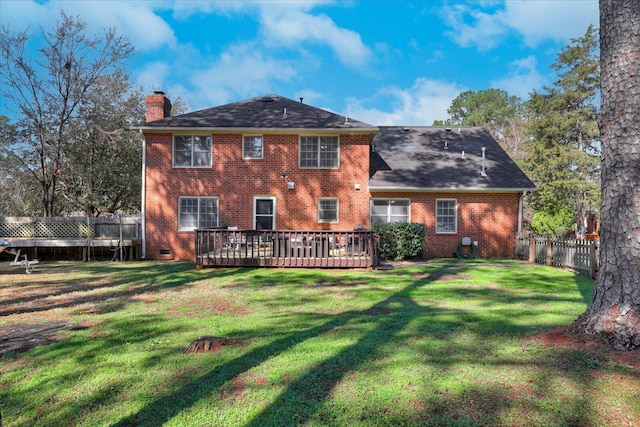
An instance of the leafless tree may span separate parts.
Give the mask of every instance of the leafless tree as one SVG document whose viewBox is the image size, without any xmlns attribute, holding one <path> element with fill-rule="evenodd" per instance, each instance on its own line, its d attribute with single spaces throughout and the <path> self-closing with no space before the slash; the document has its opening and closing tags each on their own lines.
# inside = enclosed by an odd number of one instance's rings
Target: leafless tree
<svg viewBox="0 0 640 427">
<path fill-rule="evenodd" d="M 8 109 L 14 113 L 16 118 L 15 125 L 20 137 L 13 145 L 11 153 L 33 179 L 39 184 L 43 216 L 53 216 L 59 209 L 57 201 L 61 176 L 64 172 L 68 148 L 76 139 L 73 133 L 79 129 L 74 124 L 78 118 L 79 108 L 86 96 L 100 81 L 104 76 L 117 72 L 133 51 L 131 45 L 113 29 L 107 29 L 103 36 L 87 36 L 85 23 L 62 12 L 58 23 L 51 32 L 42 32 L 43 46 L 36 51 L 31 44 L 36 39 L 25 30 L 14 34 L 8 26 L 0 27 L 0 92 Z"/>
</svg>

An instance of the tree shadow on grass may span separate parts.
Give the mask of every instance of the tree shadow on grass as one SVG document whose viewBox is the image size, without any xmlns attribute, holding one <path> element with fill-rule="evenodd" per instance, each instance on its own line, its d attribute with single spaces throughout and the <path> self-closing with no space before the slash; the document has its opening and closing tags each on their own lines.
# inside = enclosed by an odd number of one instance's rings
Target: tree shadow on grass
<svg viewBox="0 0 640 427">
<path fill-rule="evenodd" d="M 0 407 L 13 408 L 16 418 L 24 416 L 15 408 L 27 408 L 37 405 L 36 415 L 29 418 L 20 418 L 19 425 L 75 425 L 89 408 L 99 405 L 118 407 L 119 392 L 124 388 L 117 374 L 102 380 L 99 387 L 88 388 L 86 393 L 80 394 L 74 399 L 61 404 L 57 395 L 65 388 L 73 389 L 83 376 L 92 377 L 96 372 L 94 366 L 100 363 L 113 352 L 121 351 L 125 345 L 130 348 L 139 348 L 158 335 L 162 336 L 180 329 L 160 314 L 131 317 L 125 317 L 120 320 L 110 320 L 108 328 L 113 332 L 95 339 L 87 338 L 91 331 L 83 331 L 84 327 L 72 327 L 75 333 L 63 338 L 58 335 L 54 338 L 57 342 L 46 342 L 33 348 L 25 357 L 40 362 L 33 371 L 34 375 L 29 380 L 29 384 L 16 385 L 16 389 L 0 387 Z M 18 352 L 13 351 L 7 355 L 0 355 L 0 362 L 21 363 Z M 57 328 L 48 328 L 63 335 L 69 330 L 66 324 L 60 322 Z M 168 357 L 176 351 L 168 347 L 163 353 L 163 357 Z M 67 368 L 63 370 L 59 369 L 60 360 L 66 363 Z M 48 367 L 52 368 L 54 373 L 48 371 Z"/>
<path fill-rule="evenodd" d="M 131 264 L 97 263 L 76 263 L 52 264 L 52 270 L 59 275 L 62 269 L 70 279 L 62 282 L 58 280 L 29 282 L 8 285 L 4 292 L 0 292 L 0 320 L 8 320 L 5 326 L 0 326 L 0 357 L 15 357 L 36 347 L 49 345 L 60 341 L 66 332 L 90 328 L 95 326 L 91 320 L 85 320 L 80 324 L 68 323 L 60 310 L 71 309 L 83 314 L 94 315 L 117 312 L 138 300 L 160 292 L 173 289 L 178 290 L 185 286 L 190 286 L 193 281 L 225 277 L 243 273 L 243 269 L 220 269 L 204 272 L 195 270 L 193 263 L 185 262 L 156 263 L 148 262 Z M 26 319 L 28 314 L 28 323 L 23 321 L 17 322 L 11 316 L 22 315 L 19 319 Z"/>
<path fill-rule="evenodd" d="M 13 298 L 2 298 L 0 293 L 0 318 L 11 315 L 42 312 L 50 310 L 73 307 L 89 303 L 100 305 L 109 312 L 117 311 L 137 296 L 187 285 L 195 281 L 215 277 L 222 277 L 240 273 L 242 270 L 234 269 L 209 270 L 207 274 L 195 270 L 193 263 L 182 262 L 157 264 L 152 262 L 142 264 L 143 268 L 124 265 L 120 271 L 112 265 L 102 265 L 94 263 L 68 266 L 70 277 L 78 271 L 89 276 L 69 281 L 62 284 L 58 282 L 38 282 L 37 285 L 42 291 L 36 294 L 25 295 L 21 292 L 12 292 Z M 106 277 L 105 283 L 100 282 Z"/>
<path fill-rule="evenodd" d="M 160 426 L 213 391 L 221 387 L 227 382 L 268 360 L 310 339 L 352 322 L 359 317 L 365 317 L 365 321 L 371 321 L 372 315 L 386 313 L 390 304 L 417 286 L 421 286 L 425 282 L 418 282 L 365 310 L 342 313 L 332 320 L 321 325 L 285 336 L 238 358 L 231 362 L 220 366 L 170 395 L 157 400 L 144 408 L 141 412 L 116 423 L 113 427 L 136 426 Z M 400 321 L 394 316 L 375 316 L 379 319 L 377 328 L 367 334 L 356 344 L 311 370 L 301 379 L 291 384 L 283 394 L 249 425 L 263 425 L 279 420 L 292 419 L 292 414 L 282 413 L 282 405 L 292 399 L 297 402 L 296 407 L 298 422 L 313 413 L 324 400 L 333 386 L 348 372 L 376 356 L 376 349 L 392 339 L 394 335 L 402 330 L 412 318 L 407 316 Z M 441 273 L 436 271 L 429 276 L 426 281 L 437 280 Z M 381 340 L 379 336 L 380 329 L 384 329 L 387 340 Z M 316 381 L 317 377 L 322 377 L 322 381 Z M 396 313 L 398 309 L 394 307 L 392 311 Z"/>
<path fill-rule="evenodd" d="M 248 424 L 252 426 L 263 425 L 296 425 L 309 420 L 316 422 L 327 413 L 323 408 L 336 386 L 347 376 L 383 356 L 384 347 L 400 341 L 409 323 L 418 317 L 424 326 L 424 332 L 443 346 L 425 356 L 425 361 L 447 367 L 456 365 L 461 352 L 475 361 L 482 361 L 491 350 L 490 345 L 482 342 L 483 334 L 495 333 L 500 323 L 512 333 L 522 332 L 523 328 L 511 325 L 509 315 L 501 315 L 496 321 L 498 326 L 470 332 L 478 339 L 460 349 L 449 343 L 454 331 L 466 330 L 468 321 L 475 322 L 472 315 L 462 319 L 457 315 L 464 313 L 428 305 L 429 299 L 416 299 L 415 291 L 452 273 L 451 268 L 437 268 L 426 274 L 415 276 L 410 284 L 379 302 L 365 309 L 343 312 L 320 325 L 286 335 L 209 371 L 204 375 L 185 384 L 178 379 L 173 382 L 177 389 L 170 394 L 152 401 L 137 413 L 121 420 L 115 426 L 139 425 L 158 426 L 171 420 L 201 400 L 220 390 L 250 370 L 306 341 L 352 324 L 365 325 L 372 327 L 354 343 L 340 353 L 315 365 L 300 378 L 288 384 L 284 391 Z M 490 384 L 469 384 L 463 394 L 446 394 L 415 403 L 415 411 L 397 419 L 385 419 L 377 424 L 392 425 L 405 423 L 421 425 L 478 425 L 474 409 L 485 411 L 481 419 L 485 424 L 500 424 L 499 417 L 502 409 L 523 403 L 512 391 Z M 83 340 L 72 340 L 65 345 L 56 345 L 46 354 L 53 360 L 62 353 L 76 352 L 83 363 L 89 363 L 101 352 L 122 344 L 115 336 L 101 341 L 95 349 L 79 345 Z M 160 317 L 150 316 L 145 323 L 117 325 L 116 330 L 136 329 L 136 337 L 143 343 L 153 336 L 167 334 L 172 323 Z M 568 425 L 588 425 L 590 421 L 579 408 L 589 404 L 587 395 L 582 399 L 573 399 L 565 405 L 577 415 L 562 414 L 557 417 Z M 170 288 L 184 282 L 191 273 L 178 268 L 177 276 L 164 275 L 153 278 L 154 286 Z M 117 407 L 118 385 L 116 381 L 114 392 L 105 387 L 106 397 L 88 396 L 78 404 L 78 408 L 100 401 Z M 485 300 L 506 298 L 499 290 L 494 294 L 464 290 L 471 297 L 479 297 Z M 554 386 L 547 377 L 535 383 L 541 395 L 553 390 Z M 537 362 L 544 367 L 558 368 L 554 362 L 543 358 Z M 161 354 L 148 364 L 151 369 L 163 362 Z M 389 414 L 371 414 L 371 424 L 378 421 Z M 547 301 L 547 297 L 543 294 L 534 296 L 535 300 Z M 571 365 L 559 367 L 564 372 L 571 373 Z M 234 271 L 220 270 L 214 274 L 234 274 Z M 534 401 L 524 403 L 539 411 Z M 481 404 L 490 397 L 492 404 Z M 464 268 L 455 268 L 455 273 L 463 272 Z M 497 362 L 507 364 L 512 362 L 505 359 Z M 478 317 L 478 323 L 487 320 Z M 198 280 L 212 277 L 199 276 Z"/>
<path fill-rule="evenodd" d="M 443 271 L 436 271 L 422 280 L 411 285 L 365 310 L 342 315 L 343 319 L 349 321 L 355 316 L 362 318 L 375 316 L 374 320 L 368 319 L 363 320 L 376 323 L 376 327 L 361 337 L 358 342 L 312 368 L 300 379 L 291 383 L 283 393 L 260 414 L 246 425 L 253 427 L 271 425 L 293 425 L 305 422 L 312 414 L 316 413 L 333 389 L 348 373 L 356 370 L 366 363 L 379 357 L 379 351 L 402 331 L 414 317 L 436 312 L 436 309 L 419 306 L 410 296 L 411 291 L 431 281 L 437 280 L 443 275 Z"/>
<path fill-rule="evenodd" d="M 459 362 L 455 355 L 468 350 L 467 356 L 481 360 L 483 356 L 475 353 L 474 348 L 460 349 L 447 342 L 450 331 L 464 328 L 464 320 L 458 319 L 454 310 L 439 308 L 416 302 L 412 293 L 419 288 L 429 284 L 450 273 L 448 269 L 437 269 L 415 281 L 406 287 L 367 309 L 341 313 L 331 320 L 315 327 L 289 334 L 218 367 L 181 387 L 171 394 L 153 401 L 139 412 L 116 423 L 113 427 L 136 426 L 160 426 L 209 395 L 250 370 L 304 342 L 336 329 L 354 323 L 373 326 L 358 341 L 331 357 L 315 365 L 298 379 L 288 384 L 285 390 L 264 409 L 245 425 L 252 427 L 300 425 L 309 422 L 331 425 L 337 421 L 320 419 L 327 414 L 322 409 L 336 386 L 351 373 L 383 357 L 384 349 L 397 340 L 415 318 L 431 318 L 450 313 L 449 320 L 425 320 L 430 335 L 440 336 L 441 348 L 428 356 L 435 363 L 452 366 Z M 500 414 L 506 408 L 519 403 L 510 390 L 491 384 L 470 385 L 463 394 L 449 394 L 415 403 L 413 410 L 403 415 L 372 413 L 358 422 L 386 425 L 408 424 L 423 425 L 496 425 L 501 423 Z M 576 415 L 559 416 L 560 422 L 567 421 L 571 425 L 588 425 L 589 421 L 579 409 L 586 401 L 568 402 Z M 478 353 L 487 352 L 480 337 L 475 343 Z M 553 385 L 542 383 L 542 389 Z M 479 417 L 475 410 L 484 411 Z"/>
<path fill-rule="evenodd" d="M 455 309 L 443 309 L 417 303 L 413 294 L 417 289 L 439 280 L 450 281 L 452 274 L 462 275 L 465 266 L 439 268 L 427 275 L 415 276 L 413 283 L 364 311 L 348 313 L 361 319 L 365 316 L 376 315 L 375 328 L 366 333 L 355 343 L 334 356 L 316 365 L 298 380 L 293 382 L 266 408 L 245 425 L 251 427 L 302 425 L 308 422 L 335 425 L 336 420 L 321 418 L 328 413 L 322 410 L 333 390 L 349 374 L 384 356 L 383 352 L 386 345 L 397 341 L 398 337 L 416 317 L 433 318 L 445 314 L 452 317 L 448 320 L 427 321 L 425 325 L 430 328 L 427 334 L 438 336 L 442 346 L 424 358 L 440 365 L 455 366 L 466 357 L 483 364 L 486 357 L 495 351 L 481 336 L 499 330 L 512 335 L 523 328 L 510 323 L 508 319 L 513 318 L 513 313 L 506 313 L 501 320 L 488 321 L 480 314 L 457 316 Z M 439 397 L 415 403 L 415 407 L 403 414 L 386 407 L 380 412 L 363 413 L 358 421 L 366 425 L 448 425 L 481 426 L 502 424 L 501 413 L 512 406 L 528 406 L 532 411 L 542 412 L 535 401 L 523 402 L 507 388 L 493 383 L 481 384 L 469 384 L 461 394 L 445 393 Z M 566 402 L 566 410 L 554 415 L 559 425 L 572 425 L 579 426 L 591 424 L 585 409 L 589 406 L 589 396 L 583 396 L 579 399 Z M 450 339 L 451 331 L 465 329 L 467 322 L 473 323 L 477 320 L 481 325 L 490 322 L 490 326 L 477 330 L 472 334 L 480 336 L 465 348 L 457 348 L 455 344 L 446 342 Z M 487 300 L 497 299 L 509 301 L 515 298 L 498 292 L 476 291 L 476 297 Z M 584 377 L 573 371 L 573 365 L 560 366 L 564 375 L 577 381 L 583 381 Z M 546 377 L 536 384 L 541 393 L 547 393 L 556 386 Z M 558 368 L 556 361 L 542 360 L 537 362 L 544 368 Z M 538 295 L 534 299 L 542 304 L 556 299 Z M 497 363 L 511 363 L 506 360 Z"/>
</svg>

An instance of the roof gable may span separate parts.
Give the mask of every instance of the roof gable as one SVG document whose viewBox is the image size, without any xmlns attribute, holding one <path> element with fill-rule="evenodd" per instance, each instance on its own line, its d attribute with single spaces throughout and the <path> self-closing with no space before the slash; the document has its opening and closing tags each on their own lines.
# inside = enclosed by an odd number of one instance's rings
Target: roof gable
<svg viewBox="0 0 640 427">
<path fill-rule="evenodd" d="M 395 190 L 400 191 L 432 190 L 437 191 L 528 191 L 535 190 L 535 186 L 484 127 L 443 128 L 439 127 L 407 127 L 381 126 L 372 143 L 369 187 L 371 191 Z M 482 147 L 485 148 L 485 177 L 482 173 Z"/>
<path fill-rule="evenodd" d="M 322 109 L 277 95 L 266 95 L 215 107 L 153 121 L 137 127 L 143 129 L 166 129 L 177 130 L 181 128 L 192 129 L 198 128 L 209 129 L 215 128 L 228 129 L 335 129 L 377 131 L 377 127 Z"/>
</svg>

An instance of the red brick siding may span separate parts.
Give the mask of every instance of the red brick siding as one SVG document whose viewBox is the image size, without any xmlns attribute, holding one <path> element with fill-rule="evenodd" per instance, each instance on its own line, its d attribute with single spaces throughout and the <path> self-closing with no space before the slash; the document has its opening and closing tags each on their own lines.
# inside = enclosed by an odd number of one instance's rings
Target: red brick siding
<svg viewBox="0 0 640 427">
<path fill-rule="evenodd" d="M 172 134 L 146 134 L 146 218 L 147 258 L 164 258 L 159 253 L 164 248 L 172 253 L 165 258 L 194 259 L 194 232 L 178 231 L 178 197 L 183 196 L 214 196 L 219 198 L 220 225 L 235 225 L 242 229 L 252 229 L 253 196 L 276 196 L 276 228 L 281 229 L 319 229 L 348 230 L 360 225 L 369 226 L 369 194 L 367 190 L 369 150 L 369 135 L 341 135 L 340 140 L 340 168 L 336 170 L 298 169 L 298 135 L 264 135 L 264 158 L 260 160 L 242 160 L 242 135 L 213 135 L 213 167 L 204 169 L 172 167 Z M 457 193 L 375 193 L 370 197 L 411 198 L 411 221 L 424 223 L 427 229 L 426 244 L 428 257 L 452 257 L 460 238 L 466 236 L 479 242 L 480 255 L 484 257 L 512 257 L 515 250 L 515 234 L 517 230 L 519 193 L 490 194 Z M 458 201 L 458 229 L 456 234 L 435 234 L 435 207 L 437 198 L 452 198 Z M 337 197 L 339 201 L 339 222 L 327 224 L 317 222 L 317 200 L 321 197 Z M 287 182 L 295 182 L 295 190 L 287 189 Z M 355 184 L 360 184 L 360 190 L 355 190 Z"/>
<path fill-rule="evenodd" d="M 369 135 L 340 135 L 340 168 L 335 170 L 298 169 L 298 135 L 264 135 L 264 159 L 242 159 L 242 134 L 213 135 L 212 154 L 212 168 L 172 168 L 172 134 L 146 134 L 146 258 L 163 258 L 160 253 L 164 248 L 172 253 L 165 258 L 194 259 L 194 233 L 178 231 L 178 197 L 183 196 L 219 196 L 219 225 L 235 225 L 242 229 L 252 229 L 253 205 L 253 196 L 276 196 L 276 228 L 281 229 L 319 229 L 348 230 L 360 225 L 368 225 L 369 195 L 367 191 L 369 151 Z M 339 201 L 339 222 L 327 224 L 317 222 L 317 200 L 321 197 L 337 197 Z M 295 182 L 295 190 L 287 189 L 287 182 Z M 355 184 L 359 184 L 361 189 L 355 191 Z"/>
<path fill-rule="evenodd" d="M 479 257 L 513 257 L 515 252 L 515 237 L 518 225 L 518 211 L 519 193 L 374 193 L 372 198 L 411 198 L 411 222 L 424 223 L 426 227 L 426 245 L 428 257 L 450 257 L 455 253 L 457 245 L 461 238 L 467 236 L 473 241 L 478 241 Z M 436 199 L 457 199 L 458 208 L 457 229 L 456 234 L 437 234 L 435 226 L 436 206 Z"/>
</svg>

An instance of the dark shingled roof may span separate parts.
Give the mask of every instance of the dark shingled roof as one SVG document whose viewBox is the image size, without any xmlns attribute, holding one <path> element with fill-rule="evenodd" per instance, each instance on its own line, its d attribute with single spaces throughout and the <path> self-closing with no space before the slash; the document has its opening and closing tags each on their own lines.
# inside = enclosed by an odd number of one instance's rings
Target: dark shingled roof
<svg viewBox="0 0 640 427">
<path fill-rule="evenodd" d="M 373 191 L 394 190 L 430 190 L 531 191 L 535 190 L 535 186 L 499 145 L 486 129 L 481 127 L 444 128 L 440 127 L 409 127 L 379 126 L 379 132 L 372 141 L 369 189 Z M 482 176 L 482 147 L 486 147 L 485 156 L 485 166 L 486 176 Z"/>
<path fill-rule="evenodd" d="M 328 129 L 377 131 L 377 127 L 337 114 L 277 95 L 266 95 L 233 103 L 166 118 L 135 127 L 139 129 L 208 128 L 268 129 Z"/>
</svg>

